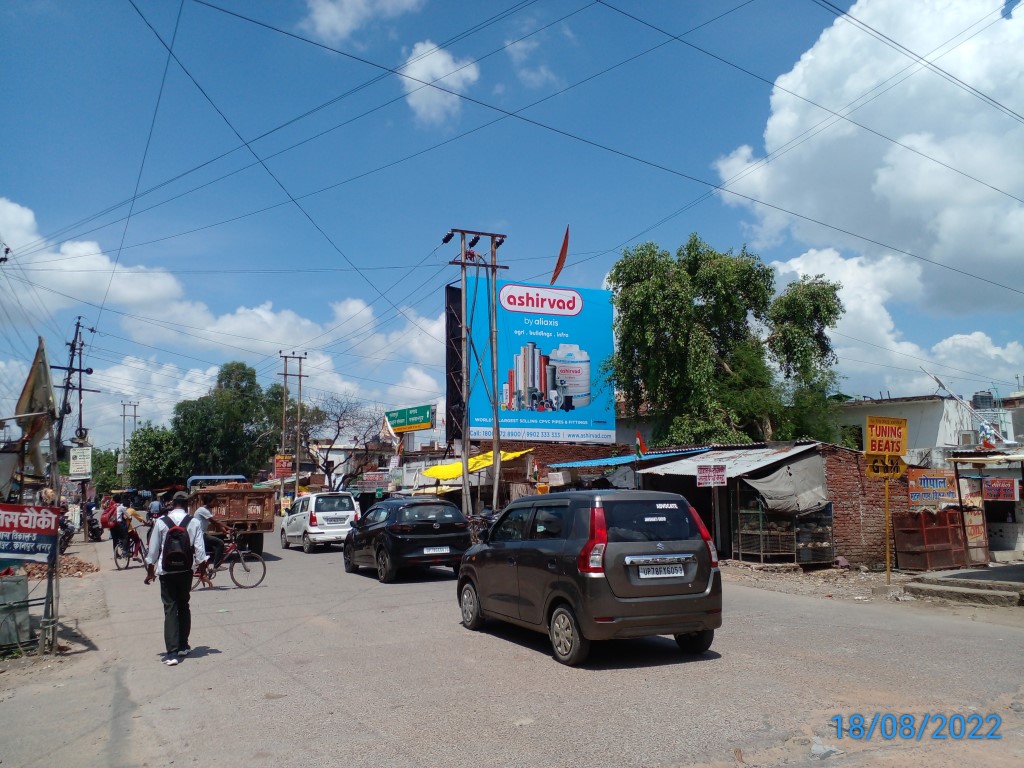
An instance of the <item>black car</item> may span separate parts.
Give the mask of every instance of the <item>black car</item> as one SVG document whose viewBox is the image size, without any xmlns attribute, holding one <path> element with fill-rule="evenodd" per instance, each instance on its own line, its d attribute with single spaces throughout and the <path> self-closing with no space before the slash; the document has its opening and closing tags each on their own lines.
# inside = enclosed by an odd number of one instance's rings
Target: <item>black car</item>
<svg viewBox="0 0 1024 768">
<path fill-rule="evenodd" d="M 548 633 L 557 660 L 568 665 L 581 663 L 589 653 L 590 641 L 672 634 L 683 652 L 700 653 L 707 651 L 722 620 L 722 585 L 716 548 L 701 518 L 682 495 L 642 491 L 576 491 L 521 498 L 510 504 L 465 556 L 458 582 L 458 597 L 464 626 L 478 630 L 488 617 Z"/>
<path fill-rule="evenodd" d="M 462 557 L 471 544 L 468 522 L 458 507 L 449 502 L 436 498 L 397 497 L 376 502 L 353 524 L 342 546 L 345 572 L 354 573 L 362 566 L 375 567 L 379 581 L 387 583 L 393 581 L 401 567 L 449 566 L 458 574 Z"/>
</svg>

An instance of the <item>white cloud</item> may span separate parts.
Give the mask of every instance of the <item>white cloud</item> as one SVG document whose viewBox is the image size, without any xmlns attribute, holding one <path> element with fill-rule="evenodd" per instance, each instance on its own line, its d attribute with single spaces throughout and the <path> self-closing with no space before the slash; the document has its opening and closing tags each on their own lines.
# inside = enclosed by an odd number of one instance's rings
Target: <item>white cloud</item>
<svg viewBox="0 0 1024 768">
<path fill-rule="evenodd" d="M 317 37 L 327 42 L 336 43 L 344 41 L 360 28 L 377 19 L 386 19 L 417 11 L 424 5 L 425 0 L 307 0 L 308 15 L 300 24 L 301 28 L 311 32 Z"/>
<path fill-rule="evenodd" d="M 178 280 L 163 270 L 117 263 L 102 253 L 98 243 L 89 241 L 68 241 L 56 248 L 47 246 L 33 253 L 31 247 L 19 248 L 20 244 L 35 243 L 41 239 L 33 211 L 0 196 L 0 231 L 15 250 L 4 268 L 4 276 L 11 284 L 4 283 L 2 287 L 16 297 L 14 301 L 4 301 L 9 313 L 26 325 L 37 325 L 43 313 L 42 304 L 51 313 L 84 302 L 115 305 L 134 311 L 152 305 L 156 296 L 162 301 L 178 299 L 182 294 L 182 287 Z"/>
<path fill-rule="evenodd" d="M 435 50 L 435 44 L 427 40 L 415 44 L 401 72 L 409 77 L 402 78 L 402 85 L 407 94 L 407 102 L 420 122 L 430 125 L 440 125 L 459 114 L 462 102 L 456 94 L 463 93 L 480 78 L 479 66 L 470 59 L 457 60 L 447 50 Z M 424 84 L 436 81 L 437 85 L 455 93 L 446 92 Z"/>
<path fill-rule="evenodd" d="M 387 398 L 389 402 L 402 405 L 403 407 L 435 402 L 444 389 L 439 380 L 440 376 L 436 377 L 415 366 L 410 366 L 405 369 L 400 380 L 387 389 Z"/>
<path fill-rule="evenodd" d="M 1024 199 L 1024 127 L 933 72 L 920 69 L 904 56 L 844 20 L 837 20 L 789 72 L 779 76 L 771 97 L 771 115 L 764 130 L 764 154 L 743 145 L 717 161 L 718 176 L 736 191 L 957 269 L 1015 287 L 1024 284 L 1024 204 L 986 185 Z M 912 50 L 926 54 L 981 20 L 996 22 L 962 45 L 965 35 L 932 56 L 940 67 L 999 101 L 1014 105 L 1019 91 L 1019 73 L 1024 67 L 1024 18 L 999 19 L 999 9 L 981 0 L 955 2 L 928 0 L 913 4 L 876 0 L 859 0 L 849 12 Z M 727 204 L 747 207 L 754 215 L 755 248 L 776 245 L 787 236 L 813 247 L 836 247 L 862 254 L 871 262 L 884 257 L 911 263 L 913 259 L 857 238 L 724 194 Z M 922 288 L 914 297 L 923 305 L 943 304 L 953 312 L 970 304 L 960 301 L 966 291 L 1014 312 L 1024 306 L 1021 296 L 919 261 Z M 986 183 L 980 184 L 852 124 L 831 118 L 826 112 L 781 90 L 786 89 L 838 111 L 893 75 L 892 87 L 851 113 L 852 119 Z M 816 126 L 824 120 L 835 123 L 822 131 Z"/>
<path fill-rule="evenodd" d="M 516 71 L 517 76 L 522 83 L 529 88 L 539 88 L 549 83 L 557 83 L 558 79 L 548 65 L 543 63 L 531 66 L 530 63 L 540 47 L 540 41 L 532 37 L 518 40 L 514 42 L 506 42 L 506 52 L 511 60 Z"/>
<path fill-rule="evenodd" d="M 822 274 L 843 284 L 840 293 L 846 312 L 831 337 L 839 359 L 837 370 L 843 378 L 839 388 L 846 394 L 876 396 L 881 389 L 894 396 L 914 395 L 935 391 L 936 383 L 921 371 L 921 366 L 935 373 L 959 393 L 986 387 L 987 380 L 1009 382 L 1024 366 L 1024 346 L 1015 340 L 1000 348 L 983 332 L 953 335 L 927 348 L 906 340 L 897 327 L 888 307 L 897 302 L 912 303 L 920 299 L 922 266 L 889 255 L 881 258 L 858 257 L 845 259 L 834 249 L 811 249 L 798 257 L 771 265 L 778 271 L 780 286 L 800 276 Z"/>
</svg>

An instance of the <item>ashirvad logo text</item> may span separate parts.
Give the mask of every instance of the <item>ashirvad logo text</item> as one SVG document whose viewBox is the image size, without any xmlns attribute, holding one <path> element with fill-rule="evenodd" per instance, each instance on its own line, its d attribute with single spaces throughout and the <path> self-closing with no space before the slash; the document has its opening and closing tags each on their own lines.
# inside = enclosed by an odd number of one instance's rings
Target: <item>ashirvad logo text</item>
<svg viewBox="0 0 1024 768">
<path fill-rule="evenodd" d="M 540 287 L 516 284 L 506 284 L 500 289 L 499 302 L 506 309 L 514 312 L 568 316 L 578 315 L 583 309 L 583 298 L 577 291 L 569 289 Z"/>
</svg>

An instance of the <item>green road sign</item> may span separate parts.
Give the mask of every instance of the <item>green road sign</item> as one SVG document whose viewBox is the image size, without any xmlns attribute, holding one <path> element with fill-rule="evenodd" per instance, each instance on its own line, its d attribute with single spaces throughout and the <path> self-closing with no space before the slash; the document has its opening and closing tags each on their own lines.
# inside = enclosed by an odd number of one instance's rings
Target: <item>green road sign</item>
<svg viewBox="0 0 1024 768">
<path fill-rule="evenodd" d="M 434 406 L 427 405 L 401 409 L 386 412 L 386 416 L 393 431 L 399 433 L 434 428 Z"/>
</svg>

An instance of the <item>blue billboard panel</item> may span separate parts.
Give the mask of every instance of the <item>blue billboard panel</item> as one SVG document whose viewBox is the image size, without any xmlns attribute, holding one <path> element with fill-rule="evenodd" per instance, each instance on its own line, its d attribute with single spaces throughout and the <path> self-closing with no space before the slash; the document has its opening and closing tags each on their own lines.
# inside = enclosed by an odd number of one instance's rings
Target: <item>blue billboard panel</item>
<svg viewBox="0 0 1024 768">
<path fill-rule="evenodd" d="M 500 433 L 503 439 L 558 442 L 615 443 L 615 418 L 613 389 L 601 378 L 601 367 L 613 351 L 612 307 L 610 291 L 558 287 L 499 281 L 497 317 L 498 396 Z M 480 366 L 471 354 L 473 377 L 469 407 L 470 439 L 492 438 L 491 366 L 488 330 L 488 292 L 485 278 L 467 283 L 467 323 Z"/>
</svg>

